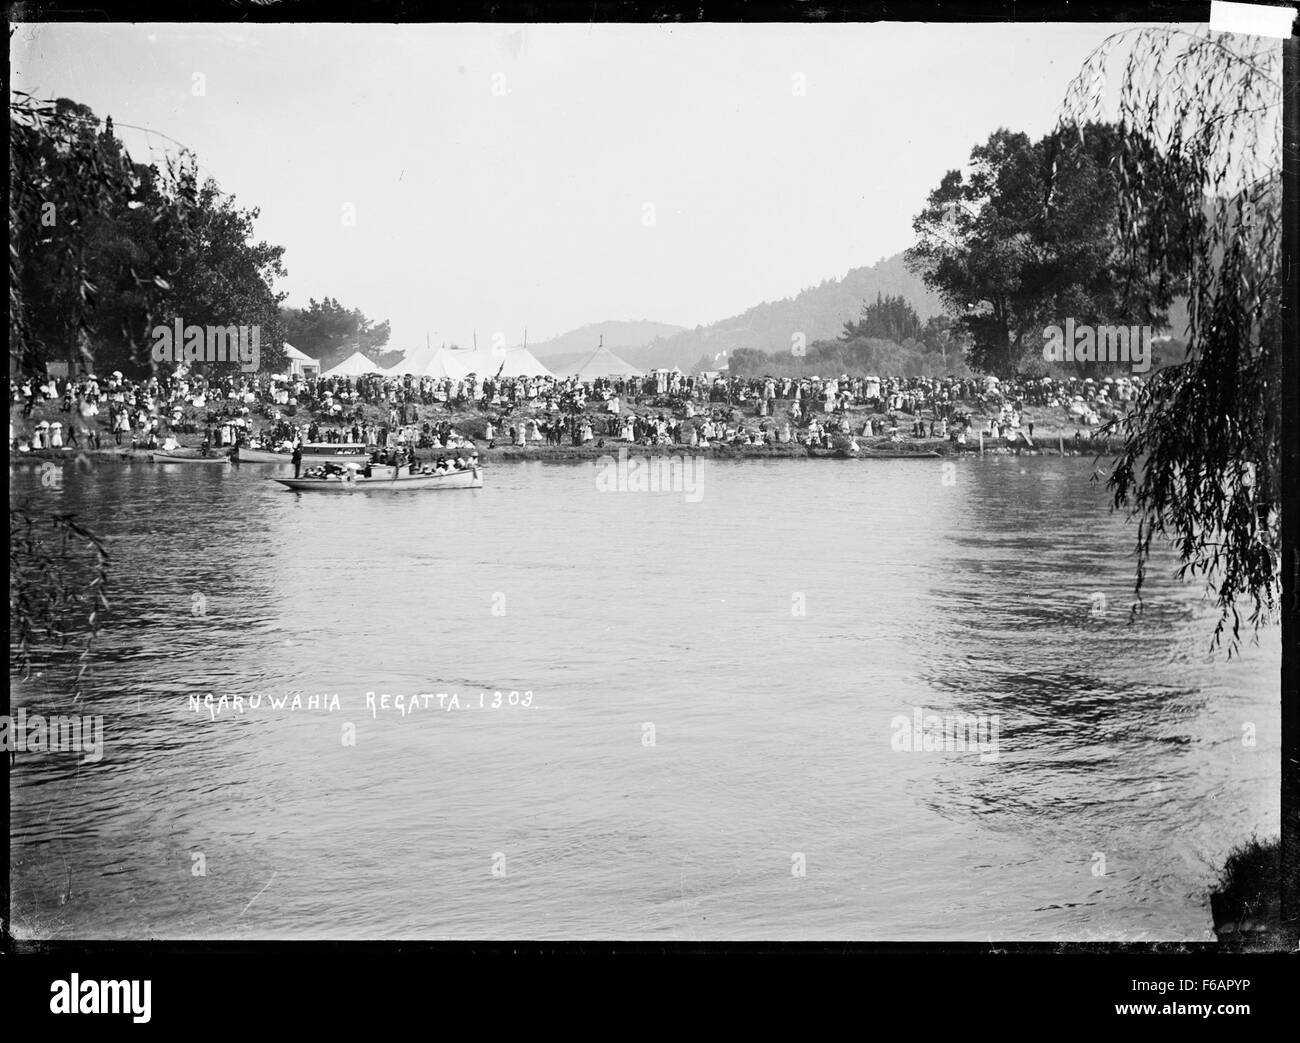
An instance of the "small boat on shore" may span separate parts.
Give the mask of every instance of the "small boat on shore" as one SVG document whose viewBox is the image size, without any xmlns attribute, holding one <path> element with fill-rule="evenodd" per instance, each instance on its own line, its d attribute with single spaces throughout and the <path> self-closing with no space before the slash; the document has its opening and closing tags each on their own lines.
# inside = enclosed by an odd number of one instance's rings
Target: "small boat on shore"
<svg viewBox="0 0 1300 1043">
<path fill-rule="evenodd" d="M 288 452 L 282 452 L 271 450 L 250 448 L 241 446 L 238 451 L 238 458 L 241 463 L 273 463 L 292 464 L 292 454 Z"/>
<path fill-rule="evenodd" d="M 439 474 L 427 473 L 397 475 L 395 467 L 384 469 L 393 473 L 389 476 L 375 475 L 368 477 L 355 473 L 308 478 L 277 478 L 273 480 L 294 491 L 336 493 L 418 490 L 474 489 L 483 487 L 482 475 L 478 466 Z"/>
<path fill-rule="evenodd" d="M 167 463 L 208 464 L 223 464 L 229 462 L 229 457 L 223 453 L 216 453 L 206 456 L 196 451 L 189 451 L 183 452 L 173 451 L 153 450 L 151 456 L 154 462 Z"/>
<path fill-rule="evenodd" d="M 939 458 L 942 454 L 934 450 L 863 450 L 858 456 L 866 458 L 895 459 L 922 459 Z"/>
</svg>

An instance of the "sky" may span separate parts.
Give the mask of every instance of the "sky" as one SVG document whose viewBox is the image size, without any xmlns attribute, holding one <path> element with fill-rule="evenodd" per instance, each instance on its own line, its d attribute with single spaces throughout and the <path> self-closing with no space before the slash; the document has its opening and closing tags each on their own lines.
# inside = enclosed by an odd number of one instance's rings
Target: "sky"
<svg viewBox="0 0 1300 1043">
<path fill-rule="evenodd" d="M 286 248 L 288 305 L 329 296 L 393 326 L 390 347 L 409 351 L 429 343 L 536 342 L 591 322 L 642 319 L 692 326 L 713 322 L 895 254 L 912 244 L 911 220 L 946 171 L 963 165 L 972 147 L 1000 126 L 1040 136 L 1054 125 L 1067 84 L 1090 51 L 1119 26 L 1072 24 L 935 25 L 880 23 L 844 25 L 268 25 L 226 24 L 18 25 L 10 43 L 13 86 L 41 97 L 70 97 L 113 119 L 133 158 L 147 162 L 188 145 L 206 173 L 243 206 L 259 208 L 258 236 Z"/>
</svg>

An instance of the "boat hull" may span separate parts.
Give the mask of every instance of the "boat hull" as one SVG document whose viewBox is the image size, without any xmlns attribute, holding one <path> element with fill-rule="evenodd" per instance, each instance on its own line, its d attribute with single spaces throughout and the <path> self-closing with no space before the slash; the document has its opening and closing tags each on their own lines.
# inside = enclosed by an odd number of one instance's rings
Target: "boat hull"
<svg viewBox="0 0 1300 1043">
<path fill-rule="evenodd" d="M 239 451 L 239 458 L 241 463 L 267 463 L 292 464 L 291 454 L 267 450 L 242 447 Z"/>
<path fill-rule="evenodd" d="M 224 455 L 205 456 L 195 455 L 181 455 L 173 454 L 163 451 L 155 451 L 151 454 L 154 462 L 165 463 L 175 463 L 221 465 L 229 462 L 229 458 Z"/>
<path fill-rule="evenodd" d="M 414 490 L 436 491 L 441 490 L 483 488 L 481 471 L 475 468 L 439 475 L 407 475 L 399 477 L 371 477 L 358 476 L 350 480 L 337 477 L 327 478 L 278 478 L 273 479 L 293 491 L 344 494 L 358 492 L 392 492 Z"/>
</svg>

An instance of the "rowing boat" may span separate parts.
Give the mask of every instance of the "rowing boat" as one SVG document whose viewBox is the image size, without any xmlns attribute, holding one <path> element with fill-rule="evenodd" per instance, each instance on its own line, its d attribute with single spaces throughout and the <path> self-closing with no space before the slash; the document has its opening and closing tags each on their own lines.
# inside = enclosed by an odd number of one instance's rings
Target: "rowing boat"
<svg viewBox="0 0 1300 1043">
<path fill-rule="evenodd" d="M 888 450 L 880 451 L 865 450 L 858 455 L 867 458 L 892 459 L 916 459 L 937 458 L 941 456 L 939 452 L 932 450 L 919 450 L 915 451 L 901 450 L 892 451 Z"/>
<path fill-rule="evenodd" d="M 419 474 L 388 477 L 342 476 L 332 476 L 324 478 L 279 478 L 273 479 L 293 491 L 337 493 L 399 491 L 404 490 L 436 490 L 482 488 L 483 484 L 480 468 L 472 467 L 464 470 L 448 472 L 444 474 Z"/>
<path fill-rule="evenodd" d="M 167 463 L 182 463 L 223 464 L 228 462 L 229 458 L 224 454 L 216 454 L 208 456 L 204 456 L 196 452 L 183 453 L 158 450 L 154 450 L 151 455 L 154 462 Z"/>
</svg>

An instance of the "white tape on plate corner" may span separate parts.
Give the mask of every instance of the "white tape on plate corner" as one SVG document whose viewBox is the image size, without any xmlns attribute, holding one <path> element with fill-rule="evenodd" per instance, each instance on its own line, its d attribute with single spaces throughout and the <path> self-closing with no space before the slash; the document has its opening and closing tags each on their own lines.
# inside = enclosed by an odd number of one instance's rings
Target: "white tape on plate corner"
<svg viewBox="0 0 1300 1043">
<path fill-rule="evenodd" d="M 1228 32 L 1285 39 L 1292 35 L 1292 26 L 1297 14 L 1296 8 L 1291 6 L 1269 6 L 1258 4 L 1231 2 L 1224 0 L 1212 0 L 1210 13 L 1209 26 L 1212 31 Z"/>
</svg>

